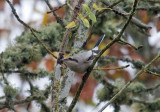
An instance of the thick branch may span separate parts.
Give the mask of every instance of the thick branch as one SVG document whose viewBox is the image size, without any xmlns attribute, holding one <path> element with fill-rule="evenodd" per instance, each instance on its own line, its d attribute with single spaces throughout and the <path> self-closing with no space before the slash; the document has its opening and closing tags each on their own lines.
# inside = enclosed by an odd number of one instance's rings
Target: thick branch
<svg viewBox="0 0 160 112">
<path fill-rule="evenodd" d="M 55 77 L 54 82 L 52 86 L 52 93 L 53 91 L 52 96 L 54 98 L 55 102 L 56 103 L 52 105 L 57 107 L 56 110 L 57 111 L 59 111 L 58 102 L 59 98 L 58 100 L 58 96 L 60 93 L 59 94 L 60 86 L 60 76 L 62 75 L 61 66 L 60 64 L 62 64 L 61 58 L 62 60 L 64 53 L 66 49 L 66 45 L 67 45 L 69 39 L 68 36 L 72 31 L 72 28 L 67 28 L 69 29 L 66 29 L 63 39 L 61 47 L 59 53 L 58 59 L 57 61 L 57 65 L 55 71 Z M 77 5 L 75 6 L 73 16 L 71 21 L 77 21 L 77 17 L 80 11 L 82 4 L 84 0 L 79 0 Z"/>
<path fill-rule="evenodd" d="M 74 98 L 71 103 L 71 104 L 68 109 L 67 112 L 71 112 L 75 105 L 78 100 L 79 97 L 83 87 L 84 87 L 85 84 L 90 74 L 93 69 L 94 66 L 102 54 L 110 47 L 116 42 L 119 40 L 125 30 L 129 23 L 132 18 L 133 15 L 135 11 L 136 6 L 138 1 L 136 0 L 134 4 L 133 9 L 126 23 L 120 32 L 117 36 L 117 37 L 113 39 L 110 43 L 105 46 L 105 47 L 97 56 L 93 61 L 92 65 L 88 68 L 87 72 L 84 74 L 82 82 L 79 87 Z"/>
</svg>

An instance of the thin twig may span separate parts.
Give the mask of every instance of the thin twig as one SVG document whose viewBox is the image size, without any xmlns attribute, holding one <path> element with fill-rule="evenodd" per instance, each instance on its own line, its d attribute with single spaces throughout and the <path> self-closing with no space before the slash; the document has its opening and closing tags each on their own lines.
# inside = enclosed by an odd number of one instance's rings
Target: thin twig
<svg viewBox="0 0 160 112">
<path fill-rule="evenodd" d="M 109 8 L 111 8 L 117 5 L 121 2 L 123 1 L 121 0 L 118 1 L 110 5 Z"/>
<path fill-rule="evenodd" d="M 125 40 L 122 38 L 120 38 L 118 43 L 131 46 L 133 49 L 137 50 L 141 48 L 143 46 L 138 46 L 138 47 L 129 43 Z M 111 39 L 113 40 L 112 36 Z"/>
<path fill-rule="evenodd" d="M 56 18 L 57 22 L 63 27 L 65 27 L 65 25 L 62 19 L 57 15 L 56 11 L 53 10 L 51 5 L 48 0 L 45 0 L 46 3 L 50 9 L 53 13 L 53 14 Z"/>
<path fill-rule="evenodd" d="M 66 0 L 66 3 L 67 7 L 73 11 L 74 10 L 72 6 L 69 4 L 68 0 Z"/>
<path fill-rule="evenodd" d="M 54 12 L 65 6 L 67 4 L 64 4 L 55 9 L 51 9 L 53 10 L 47 12 L 47 14 Z"/>
<path fill-rule="evenodd" d="M 153 72 L 149 70 L 146 71 L 146 72 L 155 76 L 156 76 L 160 77 L 160 74 L 159 74 L 155 72 Z"/>
<path fill-rule="evenodd" d="M 97 67 L 99 68 L 95 68 L 92 70 L 119 70 L 129 67 L 129 65 L 124 65 L 126 66 L 122 66 L 113 68 L 103 68 L 99 67 L 101 68 Z"/>
<path fill-rule="evenodd" d="M 147 64 L 139 60 L 135 60 L 127 58 L 120 58 L 113 56 L 105 56 L 101 58 L 107 60 L 105 61 L 109 60 L 113 60 L 115 63 L 115 61 L 119 61 L 119 60 L 124 62 L 131 63 L 132 63 L 135 68 L 138 69 L 143 69 L 141 68 Z M 160 74 L 160 71 L 159 73 L 160 69 L 160 68 L 152 66 L 150 66 L 148 71 L 152 72 L 154 74 Z"/>
<path fill-rule="evenodd" d="M 139 48 L 140 47 L 136 47 L 136 46 L 129 43 L 123 39 L 120 39 L 120 41 L 124 44 L 131 46 L 133 49 L 138 50 Z"/>
</svg>

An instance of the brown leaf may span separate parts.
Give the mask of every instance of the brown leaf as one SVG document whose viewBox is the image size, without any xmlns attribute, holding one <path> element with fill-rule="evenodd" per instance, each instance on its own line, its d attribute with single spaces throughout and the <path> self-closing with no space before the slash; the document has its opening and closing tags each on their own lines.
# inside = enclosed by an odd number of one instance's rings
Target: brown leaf
<svg viewBox="0 0 160 112">
<path fill-rule="evenodd" d="M 145 62 L 146 58 L 145 60 L 145 57 L 144 57 L 139 54 L 138 53 L 138 52 L 131 47 L 129 46 L 125 46 L 126 50 L 127 48 L 129 52 L 128 54 L 132 59 L 136 60 L 140 60 Z"/>
<path fill-rule="evenodd" d="M 121 49 L 120 51 L 121 45 L 116 43 L 114 45 L 109 48 L 109 56 L 115 56 L 120 57 L 125 55 L 121 52 Z"/>
<path fill-rule="evenodd" d="M 160 18 L 158 18 L 156 25 L 157 31 L 160 31 Z"/>
<path fill-rule="evenodd" d="M 144 23 L 148 23 L 149 21 L 149 17 L 147 11 L 138 11 L 138 13 L 141 19 Z"/>
<path fill-rule="evenodd" d="M 112 80 L 116 80 L 117 78 L 121 78 L 125 80 L 125 82 L 131 81 L 130 80 L 131 78 L 129 73 L 127 72 L 129 71 L 121 70 L 104 70 L 106 73 L 107 74 L 106 77 Z M 115 64 L 109 64 L 104 68 L 115 68 L 119 66 L 118 63 L 113 63 Z"/>
<path fill-rule="evenodd" d="M 20 4 L 20 0 L 13 0 L 13 5 Z"/>
<path fill-rule="evenodd" d="M 49 58 L 45 60 L 47 62 L 45 64 L 48 71 L 51 72 L 54 68 L 55 61 L 54 61 L 52 57 Z"/>
<path fill-rule="evenodd" d="M 60 18 L 63 18 L 65 13 L 65 8 L 61 8 L 56 11 L 56 12 Z M 50 15 L 49 13 L 49 17 L 48 20 L 49 18 L 48 22 L 50 23 L 51 22 L 56 21 L 55 15 L 54 17 L 52 13 Z M 58 7 L 53 8 L 56 9 Z"/>
<path fill-rule="evenodd" d="M 3 11 L 4 9 L 5 0 L 0 0 L 0 11 Z"/>
<path fill-rule="evenodd" d="M 32 71 L 33 71 L 37 69 L 38 64 L 34 61 L 31 62 L 31 63 L 26 66 L 32 69 Z"/>
<path fill-rule="evenodd" d="M 153 82 L 159 78 L 160 77 L 155 76 L 151 74 L 146 73 L 142 73 L 139 77 L 139 79 L 147 83 L 152 82 Z"/>
<path fill-rule="evenodd" d="M 92 77 L 88 77 L 90 78 L 87 80 L 87 82 L 84 87 L 80 96 L 81 99 L 86 102 L 88 101 L 92 101 L 94 90 L 97 84 L 97 83 Z"/>
<path fill-rule="evenodd" d="M 11 31 L 7 29 L 0 29 L 0 35 L 5 32 L 8 33 Z M 1 37 L 0 36 L 0 38 L 1 38 Z"/>
<path fill-rule="evenodd" d="M 111 72 L 109 72 L 110 71 L 114 71 L 113 70 L 109 70 L 109 71 L 108 70 L 107 73 L 107 77 L 113 80 L 116 80 L 117 78 L 121 78 L 125 80 L 125 82 L 131 81 L 130 80 L 130 75 L 127 71 L 123 70 L 115 70 L 117 71 L 114 70 L 115 72 L 113 73 L 115 74 L 111 74 Z"/>
<path fill-rule="evenodd" d="M 0 111 L 1 112 L 8 112 L 8 110 L 9 109 L 5 108 L 1 110 Z"/>
<path fill-rule="evenodd" d="M 97 82 L 91 77 L 89 77 L 81 93 L 80 98 L 81 99 L 86 102 L 89 101 L 91 101 L 93 96 L 94 90 L 97 84 Z M 83 75 L 78 75 L 76 76 L 80 78 L 77 79 L 80 79 L 80 80 L 78 80 L 76 84 L 74 85 L 72 85 L 70 92 L 71 94 L 75 95 L 76 92 L 78 87 L 79 87 L 80 83 L 81 83 L 81 79 L 82 79 Z"/>
</svg>

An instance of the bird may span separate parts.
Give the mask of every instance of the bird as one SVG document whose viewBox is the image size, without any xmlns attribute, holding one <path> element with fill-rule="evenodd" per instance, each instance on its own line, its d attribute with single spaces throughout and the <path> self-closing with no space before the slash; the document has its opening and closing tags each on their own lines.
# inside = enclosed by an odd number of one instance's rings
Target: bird
<svg viewBox="0 0 160 112">
<path fill-rule="evenodd" d="M 81 73 L 81 74 L 86 72 L 88 68 L 92 63 L 96 55 L 100 52 L 99 47 L 100 43 L 101 43 L 105 36 L 105 34 L 104 34 L 102 35 L 101 35 L 99 39 L 93 48 L 94 49 L 92 49 L 88 51 L 82 51 L 78 53 L 73 55 L 74 56 L 70 56 L 66 58 L 62 59 L 63 63 L 65 63 L 66 66 L 70 68 L 70 70 L 71 70 L 77 73 Z"/>
</svg>

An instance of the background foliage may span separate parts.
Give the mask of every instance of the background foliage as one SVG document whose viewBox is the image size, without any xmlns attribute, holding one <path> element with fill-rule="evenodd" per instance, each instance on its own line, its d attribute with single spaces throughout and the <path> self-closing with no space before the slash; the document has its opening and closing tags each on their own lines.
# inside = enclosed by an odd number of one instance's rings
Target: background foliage
<svg viewBox="0 0 160 112">
<path fill-rule="evenodd" d="M 13 0 L 12 2 L 14 9 L 15 7 L 20 18 L 20 19 L 29 25 L 29 28 L 17 21 L 6 0 L 0 0 L 0 18 L 2 18 L 0 22 L 4 24 L 0 29 L 0 47 L 6 42 L 8 47 L 1 49 L 0 60 L 0 112 L 5 112 L 9 110 L 17 112 L 24 111 L 48 111 L 67 111 L 69 104 L 71 98 L 75 96 L 77 89 L 81 83 L 83 75 L 81 74 L 75 74 L 68 69 L 63 69 L 61 73 L 60 81 L 58 84 L 56 78 L 57 60 L 52 55 L 58 56 L 58 53 L 61 49 L 65 35 L 68 36 L 65 47 L 65 56 L 67 56 L 81 50 L 81 46 L 85 44 L 84 49 L 88 50 L 92 48 L 100 35 L 105 34 L 105 38 L 100 47 L 102 49 L 117 36 L 128 19 L 133 6 L 134 0 L 103 0 L 99 1 L 95 0 L 88 1 L 78 0 L 67 0 L 63 3 L 62 1 L 48 1 L 49 5 L 44 1 L 36 0 L 28 4 L 34 4 L 32 8 L 32 14 L 30 15 L 30 19 L 24 20 L 22 15 L 25 15 L 24 11 L 17 8 L 22 8 L 25 0 Z M 79 111 L 77 112 L 92 110 L 96 112 L 108 101 L 124 87 L 126 83 L 133 79 L 136 73 L 140 70 L 158 54 L 159 50 L 159 41 L 160 21 L 159 17 L 160 7 L 160 0 L 142 0 L 138 2 L 135 14 L 127 28 L 123 34 L 121 40 L 123 41 L 118 41 L 105 52 L 98 61 L 98 67 L 105 68 L 100 70 L 93 70 L 82 90 L 78 104 L 73 111 Z M 112 104 L 110 111 L 119 112 L 129 111 L 130 110 L 134 112 L 156 112 L 160 110 L 159 88 L 160 84 L 159 79 L 160 69 L 159 60 L 157 60 L 149 67 L 148 71 L 143 72 Z M 53 54 L 49 54 L 43 46 L 37 39 L 32 32 L 31 27 L 37 30 L 36 35 L 39 39 Z M 96 5 L 100 10 L 94 8 L 93 3 L 96 3 Z M 38 19 L 33 18 L 36 14 L 40 15 Z M 54 11 L 49 11 L 50 4 Z M 44 10 L 43 11 L 37 6 L 43 6 Z M 57 85 L 54 89 L 55 82 Z M 71 74 L 70 78 L 67 74 Z M 78 14 L 82 15 L 80 18 Z M 55 7 L 54 4 L 58 4 Z M 67 82 L 68 79 L 71 82 Z M 87 110 L 88 106 L 90 109 Z M 105 111 L 109 109 L 108 107 Z"/>
</svg>

